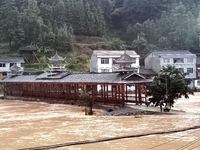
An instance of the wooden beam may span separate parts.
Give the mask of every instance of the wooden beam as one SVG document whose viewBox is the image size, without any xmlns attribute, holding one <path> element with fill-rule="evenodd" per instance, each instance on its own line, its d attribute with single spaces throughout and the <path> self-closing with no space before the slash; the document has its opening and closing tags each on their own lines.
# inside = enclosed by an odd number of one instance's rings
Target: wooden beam
<svg viewBox="0 0 200 150">
<path fill-rule="evenodd" d="M 137 97 L 138 87 L 136 83 L 135 86 L 135 96 L 136 106 L 138 102 L 137 101 Z"/>
<path fill-rule="evenodd" d="M 140 83 L 138 86 L 138 92 L 139 96 L 138 94 L 139 99 L 139 103 L 142 104 L 142 87 Z"/>
<path fill-rule="evenodd" d="M 125 85 L 123 84 L 121 85 L 122 93 L 122 106 L 124 106 L 125 100 Z"/>
</svg>

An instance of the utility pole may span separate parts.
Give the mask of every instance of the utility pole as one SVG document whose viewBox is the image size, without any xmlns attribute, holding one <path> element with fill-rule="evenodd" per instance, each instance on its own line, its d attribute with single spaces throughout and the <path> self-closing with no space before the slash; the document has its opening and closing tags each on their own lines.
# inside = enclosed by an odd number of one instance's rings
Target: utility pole
<svg viewBox="0 0 200 150">
<path fill-rule="evenodd" d="M 166 86 L 166 99 L 168 97 L 167 94 L 168 95 L 167 82 L 167 75 L 165 75 L 165 80 Z"/>
</svg>

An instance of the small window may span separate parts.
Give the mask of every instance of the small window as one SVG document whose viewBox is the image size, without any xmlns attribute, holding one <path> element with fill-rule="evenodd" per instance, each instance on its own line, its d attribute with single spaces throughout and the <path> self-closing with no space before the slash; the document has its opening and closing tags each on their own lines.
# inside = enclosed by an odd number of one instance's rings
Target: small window
<svg viewBox="0 0 200 150">
<path fill-rule="evenodd" d="M 0 63 L 0 67 L 6 67 L 5 63 Z"/>
<path fill-rule="evenodd" d="M 174 58 L 173 61 L 175 63 L 184 63 L 184 59 L 182 58 Z"/>
<path fill-rule="evenodd" d="M 170 63 L 170 58 L 163 58 L 163 63 Z"/>
<path fill-rule="evenodd" d="M 178 68 L 179 71 L 183 73 L 184 73 L 184 68 Z"/>
<path fill-rule="evenodd" d="M 109 58 L 101 58 L 101 64 L 109 64 Z"/>
<path fill-rule="evenodd" d="M 197 81 L 197 86 L 200 86 L 200 81 Z"/>
<path fill-rule="evenodd" d="M 132 58 L 134 64 L 135 62 L 136 64 L 136 58 Z"/>
<path fill-rule="evenodd" d="M 16 64 L 14 63 L 10 63 L 10 67 L 11 67 Z"/>
<path fill-rule="evenodd" d="M 193 58 L 187 58 L 187 63 L 193 63 Z"/>
<path fill-rule="evenodd" d="M 187 73 L 193 73 L 193 68 L 187 68 Z"/>
<path fill-rule="evenodd" d="M 109 72 L 109 69 L 101 69 L 101 72 Z"/>
</svg>

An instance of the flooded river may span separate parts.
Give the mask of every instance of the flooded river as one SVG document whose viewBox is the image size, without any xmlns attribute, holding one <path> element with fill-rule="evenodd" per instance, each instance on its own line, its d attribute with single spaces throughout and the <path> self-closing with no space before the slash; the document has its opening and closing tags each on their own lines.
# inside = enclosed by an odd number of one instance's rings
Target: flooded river
<svg viewBox="0 0 200 150">
<path fill-rule="evenodd" d="M 180 129 L 200 125 L 200 93 L 195 93 L 195 95 L 190 97 L 190 99 L 182 99 L 178 100 L 173 109 L 172 113 L 168 114 L 163 113 L 155 115 L 125 116 L 103 116 L 104 111 L 100 110 L 95 110 L 96 115 L 92 116 L 84 116 L 83 108 L 79 107 L 60 104 L 50 104 L 38 102 L 29 102 L 14 100 L 0 100 L 0 150 L 13 150 L 61 144 L 88 140 L 91 141 L 102 139 L 115 137 L 149 133 Z M 54 148 L 57 150 L 135 150 L 181 150 L 200 149 L 200 129 L 196 129 L 170 134 L 152 135 L 134 138 L 127 138 L 109 141 L 90 144 Z M 146 109 L 153 109 L 158 112 L 160 108 L 147 108 L 144 106 L 137 106 Z"/>
</svg>

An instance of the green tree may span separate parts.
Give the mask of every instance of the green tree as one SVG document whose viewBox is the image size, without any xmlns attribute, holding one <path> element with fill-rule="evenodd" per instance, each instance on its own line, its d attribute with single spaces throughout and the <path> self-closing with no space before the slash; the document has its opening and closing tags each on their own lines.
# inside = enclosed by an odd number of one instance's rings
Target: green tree
<svg viewBox="0 0 200 150">
<path fill-rule="evenodd" d="M 28 0 L 25 9 L 23 11 L 23 28 L 25 32 L 25 36 L 26 44 L 30 44 L 32 43 L 36 44 L 38 40 L 38 37 L 41 32 L 41 27 L 43 23 L 43 21 L 41 17 L 39 17 L 40 10 L 37 4 L 37 1 L 35 0 Z"/>
<path fill-rule="evenodd" d="M 128 25 L 138 23 L 136 22 L 142 23 L 147 20 L 147 19 L 152 20 L 160 18 L 162 11 L 166 10 L 167 8 L 167 3 L 170 3 L 165 0 L 124 0 L 124 2 L 121 2 L 122 7 L 121 5 L 120 7 L 115 9 L 115 10 L 112 14 L 112 18 L 114 29 L 117 25 L 118 26 L 122 29 L 126 29 Z M 118 0 L 117 1 L 118 3 L 115 4 L 119 4 L 119 3 Z"/>
<path fill-rule="evenodd" d="M 132 47 L 136 52 L 142 56 L 143 56 L 147 53 L 149 52 L 146 52 L 148 46 L 148 42 L 146 38 L 145 37 L 144 33 L 141 32 L 141 33 L 137 35 L 137 38 L 133 41 L 131 47 L 132 45 Z"/>
<path fill-rule="evenodd" d="M 94 103 L 93 105 L 94 101 L 93 98 L 87 93 L 85 92 L 87 91 L 83 91 L 86 93 L 81 94 L 80 97 L 80 101 L 81 101 L 83 106 L 85 106 L 85 115 L 93 115 L 93 109 L 92 111 L 93 107 Z"/>
<path fill-rule="evenodd" d="M 83 34 L 88 35 L 90 34 L 88 33 L 92 33 L 94 30 L 94 16 L 90 9 L 90 7 L 89 3 L 86 3 L 85 6 L 85 13 L 84 18 L 85 16 L 84 21 L 85 19 L 84 28 L 86 32 Z"/>
<path fill-rule="evenodd" d="M 73 12 L 73 16 L 72 21 L 74 32 L 79 35 L 80 34 L 84 33 L 84 5 L 82 0 L 78 0 L 80 1 L 74 2 Z"/>
<path fill-rule="evenodd" d="M 147 95 L 152 96 L 151 102 L 152 102 L 157 105 L 163 100 L 165 100 L 166 105 L 170 107 L 175 103 L 175 99 L 181 98 L 183 95 L 185 98 L 189 98 L 189 94 L 191 94 L 193 93 L 189 86 L 188 87 L 189 82 L 185 77 L 187 76 L 182 71 L 178 69 L 173 66 L 166 66 L 161 70 L 159 75 L 155 77 L 153 84 L 149 87 L 149 91 Z"/>
<path fill-rule="evenodd" d="M 124 50 L 125 48 L 125 42 L 118 38 L 112 38 L 111 40 L 107 41 L 109 39 L 105 39 L 109 49 L 118 50 Z"/>
<path fill-rule="evenodd" d="M 44 37 L 45 45 L 48 46 L 53 47 L 55 43 L 55 34 L 53 32 L 50 32 L 46 34 L 45 32 Z"/>
<path fill-rule="evenodd" d="M 63 26 L 66 22 L 66 14 L 65 5 L 63 1 L 64 0 L 56 0 L 58 1 L 54 1 L 53 6 L 53 19 L 57 21 L 58 27 L 63 27 Z"/>
<path fill-rule="evenodd" d="M 172 26 L 171 22 L 170 18 L 171 20 L 170 15 L 171 14 L 165 11 L 162 13 L 162 15 L 160 19 L 159 19 L 157 23 L 158 29 L 158 33 L 160 38 L 163 37 L 168 37 L 169 32 L 171 32 Z"/>
<path fill-rule="evenodd" d="M 1 5 L 0 8 L 0 24 L 1 42 L 4 42 L 9 44 L 10 51 L 11 50 L 13 45 L 16 48 L 22 44 L 24 40 L 24 32 L 22 28 L 21 27 L 21 16 L 20 12 L 19 12 L 17 7 L 15 6 L 16 4 L 14 0 L 4 0 Z"/>
<path fill-rule="evenodd" d="M 106 29 L 106 25 L 102 10 L 100 9 L 102 8 L 98 7 L 94 9 L 95 28 L 96 34 L 97 36 L 101 36 L 105 34 Z"/>
<path fill-rule="evenodd" d="M 72 49 L 73 39 L 74 41 L 73 34 L 73 28 L 71 27 L 67 27 L 65 24 L 64 27 L 57 30 L 56 36 L 55 47 L 54 49 L 62 51 L 71 51 Z"/>
<path fill-rule="evenodd" d="M 112 22 L 111 21 L 111 13 L 113 12 L 114 8 L 114 1 L 110 0 L 103 0 L 101 4 L 99 5 L 102 10 L 103 15 L 105 19 L 105 24 L 106 22 L 107 26 L 111 27 Z M 100 0 L 99 2 L 101 2 Z"/>
<path fill-rule="evenodd" d="M 192 32 L 193 34 L 193 26 L 194 24 L 191 25 L 192 22 L 191 21 L 193 17 L 191 13 L 186 11 L 186 9 L 182 3 L 180 3 L 178 7 L 175 8 L 175 10 L 173 10 L 171 17 L 172 17 L 171 24 L 172 22 L 171 31 L 169 34 L 169 36 L 172 47 L 179 49 L 187 49 L 193 46 L 193 40 L 192 42 L 193 37 Z"/>
<path fill-rule="evenodd" d="M 42 18 L 44 22 L 44 24 L 48 24 L 48 23 L 53 21 L 52 13 L 53 14 L 52 6 L 48 5 L 44 3 L 42 3 L 39 5 L 40 13 L 41 14 L 39 14 Z"/>
<path fill-rule="evenodd" d="M 166 48 L 170 48 L 169 39 L 166 37 L 163 37 L 159 38 L 158 42 L 158 46 L 161 48 L 165 49 Z"/>
<path fill-rule="evenodd" d="M 145 36 L 149 43 L 156 44 L 157 44 L 158 40 L 158 34 L 157 25 L 155 21 L 153 20 L 149 20 L 149 19 L 145 21 L 142 25 L 142 32 L 145 33 L 146 36 Z"/>
</svg>

